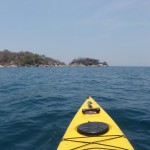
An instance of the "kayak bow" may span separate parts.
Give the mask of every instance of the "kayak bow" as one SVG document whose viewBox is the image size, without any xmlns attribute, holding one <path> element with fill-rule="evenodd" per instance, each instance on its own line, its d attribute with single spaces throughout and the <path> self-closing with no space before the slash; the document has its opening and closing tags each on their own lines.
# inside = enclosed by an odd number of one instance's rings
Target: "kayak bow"
<svg viewBox="0 0 150 150">
<path fill-rule="evenodd" d="M 101 107 L 90 97 L 88 97 L 78 111 L 71 122 L 58 147 L 57 150 L 134 150 L 134 149 L 126 137 L 117 125 L 108 114 L 104 111 L 102 107 Z"/>
</svg>

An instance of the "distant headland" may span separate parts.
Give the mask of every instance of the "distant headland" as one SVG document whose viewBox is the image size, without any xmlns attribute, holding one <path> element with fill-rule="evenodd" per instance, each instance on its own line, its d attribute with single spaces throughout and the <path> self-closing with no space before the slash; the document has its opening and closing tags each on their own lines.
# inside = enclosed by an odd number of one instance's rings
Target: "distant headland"
<svg viewBox="0 0 150 150">
<path fill-rule="evenodd" d="M 44 55 L 35 54 L 28 51 L 12 52 L 8 50 L 2 50 L 4 51 L 0 51 L 0 67 L 29 67 L 33 66 L 38 67 L 43 67 L 60 66 L 108 66 L 108 63 L 106 62 L 101 62 L 97 59 L 89 58 L 81 58 L 73 59 L 69 64 L 65 64 L 65 63 L 55 59 L 48 57 L 47 57 Z"/>
</svg>

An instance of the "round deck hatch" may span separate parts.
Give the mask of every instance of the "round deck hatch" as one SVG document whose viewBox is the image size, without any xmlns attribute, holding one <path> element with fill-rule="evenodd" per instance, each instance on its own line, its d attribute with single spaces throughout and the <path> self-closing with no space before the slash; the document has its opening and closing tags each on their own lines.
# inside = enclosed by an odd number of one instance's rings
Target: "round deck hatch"
<svg viewBox="0 0 150 150">
<path fill-rule="evenodd" d="M 78 133 L 88 136 L 92 136 L 106 134 L 104 133 L 108 132 L 109 128 L 108 124 L 101 122 L 86 122 L 88 123 L 84 123 L 78 126 L 77 129 Z"/>
</svg>

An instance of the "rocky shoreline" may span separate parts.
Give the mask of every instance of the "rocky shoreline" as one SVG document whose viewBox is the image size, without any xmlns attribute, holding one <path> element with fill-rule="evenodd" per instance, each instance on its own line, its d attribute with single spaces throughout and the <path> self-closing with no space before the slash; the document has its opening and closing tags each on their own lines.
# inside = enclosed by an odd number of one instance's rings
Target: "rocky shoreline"
<svg viewBox="0 0 150 150">
<path fill-rule="evenodd" d="M 58 65 L 23 65 L 25 66 L 18 65 L 12 64 L 14 65 L 1 65 L 0 63 L 0 68 L 9 68 L 24 67 L 97 67 L 95 66 L 100 67 L 108 67 L 109 65 L 102 64 L 94 65 L 90 65 L 76 64 L 72 64 Z"/>
<path fill-rule="evenodd" d="M 54 66 L 48 65 L 41 65 L 37 66 L 33 65 L 28 66 L 24 66 L 10 65 L 4 65 L 6 66 L 0 65 L 0 68 L 11 68 L 24 67 L 108 67 L 108 65 L 92 65 L 88 66 L 84 65 L 58 65 Z"/>
</svg>

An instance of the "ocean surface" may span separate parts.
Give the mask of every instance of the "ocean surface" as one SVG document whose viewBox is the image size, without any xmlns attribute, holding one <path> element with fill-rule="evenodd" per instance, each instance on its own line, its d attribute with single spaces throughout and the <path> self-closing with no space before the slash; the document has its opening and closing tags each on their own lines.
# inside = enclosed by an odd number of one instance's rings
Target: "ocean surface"
<svg viewBox="0 0 150 150">
<path fill-rule="evenodd" d="M 117 123 L 131 142 L 135 150 L 150 150 L 150 67 L 49 67 L 45 68 L 43 67 L 39 68 L 33 67 L 20 67 L 18 68 L 0 68 L 0 150 L 56 150 L 59 143 L 66 129 L 76 112 L 87 97 L 88 96 L 92 96 L 106 111 Z"/>
</svg>

